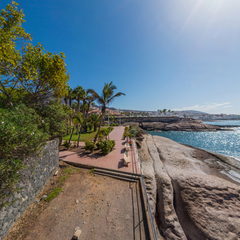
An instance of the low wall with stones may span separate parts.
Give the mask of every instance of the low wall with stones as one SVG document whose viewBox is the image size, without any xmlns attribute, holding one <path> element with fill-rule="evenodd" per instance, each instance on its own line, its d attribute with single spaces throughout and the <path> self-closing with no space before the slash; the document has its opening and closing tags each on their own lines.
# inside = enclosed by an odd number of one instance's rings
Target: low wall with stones
<svg viewBox="0 0 240 240">
<path fill-rule="evenodd" d="M 190 118 L 171 117 L 166 116 L 166 117 L 133 117 L 129 117 L 123 116 L 121 117 L 115 117 L 115 121 L 121 124 L 132 122 L 140 123 L 147 122 L 160 122 L 169 123 L 173 123 L 177 122 L 181 120 L 190 120 Z M 106 116 L 105 122 L 106 121 L 108 120 Z"/>
<path fill-rule="evenodd" d="M 24 162 L 26 166 L 21 172 L 21 177 L 19 182 L 17 186 L 19 190 L 11 195 L 8 200 L 9 204 L 0 209 L 0 240 L 2 240 L 4 236 L 12 225 L 20 216 L 24 211 L 33 201 L 35 197 L 42 189 L 44 185 L 48 180 L 55 172 L 59 165 L 59 157 L 58 146 L 59 142 L 58 139 L 47 142 L 42 151 L 39 155 L 35 157 L 31 157 L 27 158 Z"/>
</svg>

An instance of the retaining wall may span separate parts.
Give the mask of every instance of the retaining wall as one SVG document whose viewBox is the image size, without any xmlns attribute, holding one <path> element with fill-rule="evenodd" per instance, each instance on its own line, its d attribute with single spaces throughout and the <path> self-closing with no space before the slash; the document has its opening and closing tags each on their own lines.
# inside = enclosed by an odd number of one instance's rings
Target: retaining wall
<svg viewBox="0 0 240 240">
<path fill-rule="evenodd" d="M 19 190 L 11 195 L 8 200 L 8 204 L 0 210 L 0 240 L 2 240 L 4 236 L 12 225 L 21 215 L 24 211 L 33 201 L 35 197 L 42 189 L 44 185 L 48 180 L 55 172 L 59 165 L 59 152 L 58 147 L 59 141 L 58 139 L 47 142 L 41 153 L 35 157 L 31 157 L 27 158 L 24 162 L 26 166 L 21 172 L 21 176 L 20 180 L 17 185 Z"/>
</svg>

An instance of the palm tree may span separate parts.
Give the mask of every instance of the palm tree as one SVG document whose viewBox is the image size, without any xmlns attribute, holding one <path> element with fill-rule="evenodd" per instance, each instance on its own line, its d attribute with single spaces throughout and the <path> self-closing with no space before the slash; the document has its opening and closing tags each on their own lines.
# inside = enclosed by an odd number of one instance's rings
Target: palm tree
<svg viewBox="0 0 240 240">
<path fill-rule="evenodd" d="M 80 138 L 81 130 L 83 122 L 83 120 L 82 113 L 77 112 L 77 113 L 75 112 L 73 116 L 72 114 L 72 126 L 69 139 L 68 143 L 70 147 L 71 143 L 71 141 L 75 131 L 77 132 L 78 136 L 77 143 L 77 147 L 79 147 Z"/>
<path fill-rule="evenodd" d="M 109 83 L 105 83 L 105 84 L 100 95 L 95 91 L 93 90 L 89 90 L 95 98 L 100 105 L 101 107 L 101 115 L 97 133 L 95 137 L 94 142 L 96 142 L 98 138 L 100 131 L 102 125 L 105 117 L 106 111 L 107 108 L 110 104 L 115 98 L 126 94 L 119 92 L 115 93 L 115 90 L 118 88 L 111 82 Z"/>
<path fill-rule="evenodd" d="M 97 129 L 100 119 L 99 117 L 101 117 L 97 114 L 91 114 L 88 119 L 91 124 L 93 128 L 94 133 Z"/>
<path fill-rule="evenodd" d="M 72 88 L 71 89 L 68 85 L 66 96 L 65 94 L 64 100 L 65 104 L 70 106 L 71 108 L 72 104 L 72 99 L 74 98 L 74 94 Z"/>
<path fill-rule="evenodd" d="M 77 124 L 78 139 L 77 140 L 77 147 L 79 147 L 80 137 L 83 124 L 84 120 L 82 113 L 78 113 L 75 117 Z"/>
<path fill-rule="evenodd" d="M 86 133 L 87 129 L 87 122 L 90 108 L 92 104 L 95 99 L 95 98 L 92 93 L 91 90 L 87 89 L 89 90 L 84 90 L 82 96 L 82 100 L 81 98 L 82 102 L 81 111 L 83 114 L 84 121 L 83 122 L 83 129 Z"/>
<path fill-rule="evenodd" d="M 85 91 L 81 86 L 77 86 L 79 87 L 76 87 L 73 91 L 74 96 L 77 102 L 77 110 L 80 111 L 80 101 L 82 100 L 85 93 Z"/>
<path fill-rule="evenodd" d="M 74 134 L 74 131 L 77 124 L 77 119 L 75 118 L 75 114 L 74 114 L 71 119 L 71 125 L 70 136 L 68 142 L 69 147 L 70 147 L 73 134 Z"/>
</svg>

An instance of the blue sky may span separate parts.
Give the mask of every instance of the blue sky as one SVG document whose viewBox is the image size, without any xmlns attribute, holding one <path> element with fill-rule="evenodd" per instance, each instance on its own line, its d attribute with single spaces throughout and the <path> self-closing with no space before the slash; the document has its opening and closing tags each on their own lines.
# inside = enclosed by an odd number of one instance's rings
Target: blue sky
<svg viewBox="0 0 240 240">
<path fill-rule="evenodd" d="M 25 29 L 33 36 L 34 43 L 41 42 L 47 50 L 57 53 L 64 51 L 70 77 L 70 85 L 74 87 L 80 85 L 86 88 L 93 88 L 100 90 L 105 82 L 113 81 L 126 96 L 120 98 L 113 103 L 113 107 L 129 109 L 154 110 L 163 108 L 176 109 L 192 109 L 216 113 L 240 113 L 240 13 L 240 0 L 234 0 L 120 0 L 30 0 L 32 1 L 18 0 L 26 15 Z M 1 0 L 0 9 L 9 1 Z"/>
</svg>

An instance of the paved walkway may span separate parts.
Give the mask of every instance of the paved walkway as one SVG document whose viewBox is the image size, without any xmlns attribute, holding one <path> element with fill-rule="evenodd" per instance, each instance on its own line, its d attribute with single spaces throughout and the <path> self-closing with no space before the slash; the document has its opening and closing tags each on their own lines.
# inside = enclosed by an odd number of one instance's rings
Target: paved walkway
<svg viewBox="0 0 240 240">
<path fill-rule="evenodd" d="M 106 168 L 117 170 L 134 173 L 140 173 L 140 166 L 139 161 L 137 157 L 137 151 L 134 143 L 132 148 L 131 148 L 129 156 L 130 156 L 130 162 L 127 167 L 123 165 L 124 151 L 124 146 L 125 142 L 122 138 L 124 130 L 124 126 L 120 126 L 118 127 L 114 127 L 113 131 L 110 133 L 109 138 L 116 141 L 115 142 L 116 144 L 114 149 L 112 152 L 105 156 L 101 156 L 94 154 L 87 154 L 85 153 L 83 148 L 80 148 L 79 151 L 75 152 L 69 151 L 61 151 L 60 154 L 60 158 L 61 160 L 75 163 L 79 163 L 85 165 L 90 165 L 90 166 Z"/>
</svg>

